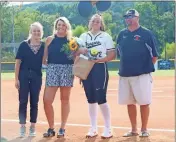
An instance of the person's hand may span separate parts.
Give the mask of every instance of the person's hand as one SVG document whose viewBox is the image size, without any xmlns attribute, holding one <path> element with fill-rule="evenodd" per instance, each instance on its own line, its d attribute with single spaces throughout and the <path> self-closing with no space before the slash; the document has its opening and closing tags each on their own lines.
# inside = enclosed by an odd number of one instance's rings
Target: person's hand
<svg viewBox="0 0 176 142">
<path fill-rule="evenodd" d="M 79 84 L 81 85 L 82 84 L 82 80 L 80 78 L 79 80 Z"/>
<path fill-rule="evenodd" d="M 80 48 L 79 50 L 78 48 L 77 55 L 83 54 L 87 54 L 88 50 L 87 48 Z"/>
<path fill-rule="evenodd" d="M 42 68 L 45 69 L 47 68 L 47 64 L 42 64 Z"/>
<path fill-rule="evenodd" d="M 43 60 L 42 63 L 42 64 L 47 65 L 47 60 Z"/>
<path fill-rule="evenodd" d="M 16 89 L 20 90 L 18 89 L 20 89 L 20 84 L 19 80 L 15 80 L 15 85 Z"/>
<path fill-rule="evenodd" d="M 81 79 L 79 79 L 79 84 L 82 85 L 83 88 L 83 84 Z"/>
</svg>

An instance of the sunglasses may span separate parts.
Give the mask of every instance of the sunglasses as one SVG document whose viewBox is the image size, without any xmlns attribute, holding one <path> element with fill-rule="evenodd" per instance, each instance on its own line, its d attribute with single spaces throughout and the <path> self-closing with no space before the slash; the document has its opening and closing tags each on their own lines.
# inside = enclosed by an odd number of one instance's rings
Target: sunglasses
<svg viewBox="0 0 176 142">
<path fill-rule="evenodd" d="M 130 15 L 132 16 L 126 16 L 123 18 L 127 19 L 131 19 L 135 17 L 136 17 L 138 16 L 134 16 Z"/>
</svg>

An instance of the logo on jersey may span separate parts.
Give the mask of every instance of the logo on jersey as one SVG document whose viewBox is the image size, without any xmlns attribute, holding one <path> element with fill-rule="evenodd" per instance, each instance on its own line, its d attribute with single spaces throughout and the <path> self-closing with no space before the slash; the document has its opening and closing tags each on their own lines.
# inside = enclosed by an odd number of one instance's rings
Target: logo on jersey
<svg viewBox="0 0 176 142">
<path fill-rule="evenodd" d="M 123 35 L 123 38 L 127 38 L 128 37 Z"/>
<path fill-rule="evenodd" d="M 135 35 L 134 38 L 134 40 L 139 41 L 140 41 L 141 36 L 139 35 Z"/>
<path fill-rule="evenodd" d="M 89 48 L 95 47 L 101 45 L 100 41 L 96 41 L 92 42 L 88 42 L 90 43 L 86 42 L 86 47 Z"/>
</svg>

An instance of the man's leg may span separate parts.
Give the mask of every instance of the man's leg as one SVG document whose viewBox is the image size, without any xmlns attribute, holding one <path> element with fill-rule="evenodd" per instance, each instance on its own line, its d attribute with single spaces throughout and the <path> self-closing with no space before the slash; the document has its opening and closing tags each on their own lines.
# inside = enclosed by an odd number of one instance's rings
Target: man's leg
<svg viewBox="0 0 176 142">
<path fill-rule="evenodd" d="M 141 117 L 142 125 L 141 129 L 142 133 L 143 131 L 147 131 L 147 127 L 149 115 L 150 110 L 149 105 L 141 105 L 140 107 Z"/>
<path fill-rule="evenodd" d="M 137 133 L 137 112 L 136 105 L 132 104 L 131 105 L 127 105 L 128 113 L 130 119 L 131 125 L 132 129 L 131 127 L 131 132 L 136 133 Z"/>
<path fill-rule="evenodd" d="M 145 132 L 146 134 L 144 134 L 144 135 L 149 136 L 149 134 L 147 134 L 147 126 L 148 122 L 149 114 L 150 111 L 149 106 L 151 104 L 152 96 L 152 78 L 150 74 L 145 74 L 141 75 L 137 78 L 136 79 L 135 83 L 133 85 L 133 89 L 134 95 L 138 104 L 140 105 L 141 119 L 142 123 L 141 130 L 142 137 L 143 135 L 142 133 Z"/>
<path fill-rule="evenodd" d="M 127 108 L 129 117 L 131 124 L 131 131 L 127 133 L 124 134 L 124 137 L 128 137 L 130 136 L 137 135 L 137 121 L 136 119 L 137 115 L 136 104 L 135 106 L 136 102 L 136 101 L 133 94 L 130 83 L 130 77 L 120 77 L 119 80 L 119 85 L 118 100 L 119 104 L 126 105 L 127 105 Z"/>
</svg>

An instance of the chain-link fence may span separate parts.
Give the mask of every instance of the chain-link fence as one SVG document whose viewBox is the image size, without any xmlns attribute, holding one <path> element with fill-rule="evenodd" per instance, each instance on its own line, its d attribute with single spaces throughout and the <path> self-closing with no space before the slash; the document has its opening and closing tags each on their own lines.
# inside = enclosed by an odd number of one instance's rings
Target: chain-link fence
<svg viewBox="0 0 176 142">
<path fill-rule="evenodd" d="M 20 43 L 2 43 L 1 46 L 2 44 L 1 53 L 1 62 L 14 62 L 15 60 L 15 56 Z"/>
</svg>

